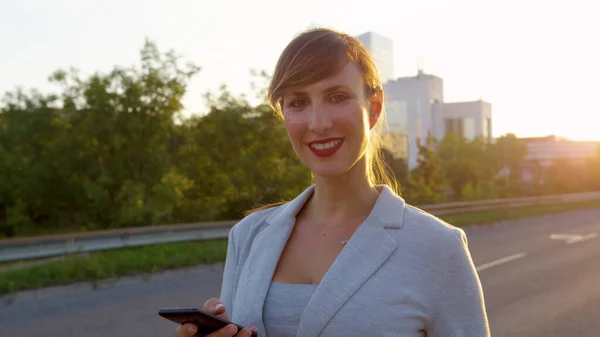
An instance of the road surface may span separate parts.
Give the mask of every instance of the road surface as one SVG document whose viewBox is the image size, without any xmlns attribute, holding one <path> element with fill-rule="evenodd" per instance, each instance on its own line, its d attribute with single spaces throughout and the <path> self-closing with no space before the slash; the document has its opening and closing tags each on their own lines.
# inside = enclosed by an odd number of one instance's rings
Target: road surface
<svg viewBox="0 0 600 337">
<path fill-rule="evenodd" d="M 491 330 L 494 337 L 511 336 L 583 336 L 600 337 L 600 210 L 583 210 L 466 229 L 472 255 L 482 281 Z M 49 337 L 93 337 L 120 336 L 127 337 L 174 336 L 175 324 L 159 317 L 156 313 L 159 308 L 174 306 L 201 306 L 204 300 L 219 293 L 222 265 L 217 264 L 155 275 L 151 280 L 143 280 L 138 277 L 103 283 L 99 289 L 93 290 L 86 284 L 24 292 L 0 298 L 0 337 L 44 336 Z"/>
</svg>

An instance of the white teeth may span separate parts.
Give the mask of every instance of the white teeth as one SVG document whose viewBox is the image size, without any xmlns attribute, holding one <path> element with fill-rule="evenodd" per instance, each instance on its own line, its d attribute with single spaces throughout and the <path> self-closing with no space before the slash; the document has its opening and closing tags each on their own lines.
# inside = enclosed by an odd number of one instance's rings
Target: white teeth
<svg viewBox="0 0 600 337">
<path fill-rule="evenodd" d="M 324 150 L 329 149 L 340 144 L 341 142 L 341 140 L 336 140 L 326 143 L 321 143 L 319 144 L 315 143 L 310 145 L 313 149 L 320 150 Z"/>
</svg>

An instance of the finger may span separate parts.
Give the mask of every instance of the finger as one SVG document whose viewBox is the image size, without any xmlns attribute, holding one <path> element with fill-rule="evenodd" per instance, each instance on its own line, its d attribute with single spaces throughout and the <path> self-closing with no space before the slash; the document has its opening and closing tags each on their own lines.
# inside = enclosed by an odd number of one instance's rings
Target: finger
<svg viewBox="0 0 600 337">
<path fill-rule="evenodd" d="M 234 324 L 230 324 L 214 332 L 207 335 L 205 336 L 208 337 L 231 337 L 236 336 L 237 332 L 238 334 L 238 329 L 236 325 Z"/>
<path fill-rule="evenodd" d="M 179 325 L 176 331 L 176 337 L 192 337 L 197 332 L 197 328 L 195 324 L 189 323 L 187 323 L 183 325 Z"/>
<path fill-rule="evenodd" d="M 211 298 L 204 303 L 203 309 L 208 312 L 212 314 L 217 315 L 222 313 L 225 312 L 225 308 L 222 302 L 217 298 Z"/>
<path fill-rule="evenodd" d="M 239 333 L 234 336 L 236 337 L 251 337 L 253 329 L 249 328 L 243 328 Z"/>
</svg>

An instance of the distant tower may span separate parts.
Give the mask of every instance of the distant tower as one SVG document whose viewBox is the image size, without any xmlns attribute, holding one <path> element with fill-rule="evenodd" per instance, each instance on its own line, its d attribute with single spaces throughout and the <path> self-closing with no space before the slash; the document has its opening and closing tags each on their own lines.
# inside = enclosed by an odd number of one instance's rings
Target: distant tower
<svg viewBox="0 0 600 337">
<path fill-rule="evenodd" d="M 394 76 L 393 55 L 393 40 L 382 35 L 372 32 L 367 32 L 355 37 L 365 45 L 371 54 L 378 68 L 381 78 L 384 83 L 395 78 Z"/>
<path fill-rule="evenodd" d="M 417 65 L 418 75 L 422 75 L 424 72 L 424 66 L 425 62 L 424 57 L 418 57 L 417 60 Z"/>
</svg>

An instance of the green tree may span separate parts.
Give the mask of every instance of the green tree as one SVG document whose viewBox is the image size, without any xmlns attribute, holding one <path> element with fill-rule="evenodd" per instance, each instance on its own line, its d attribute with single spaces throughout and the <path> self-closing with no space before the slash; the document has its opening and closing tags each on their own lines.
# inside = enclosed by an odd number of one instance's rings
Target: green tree
<svg viewBox="0 0 600 337">
<path fill-rule="evenodd" d="M 438 157 L 440 161 L 440 167 L 452 193 L 453 198 L 456 200 L 462 199 L 462 194 L 463 190 L 468 183 L 476 185 L 478 176 L 477 167 L 477 162 L 473 157 L 480 156 L 479 152 L 480 148 L 473 146 L 464 138 L 460 137 L 453 133 L 447 133 L 443 139 L 439 143 L 437 150 Z"/>
<path fill-rule="evenodd" d="M 72 120 L 74 137 L 82 154 L 75 163 L 80 163 L 82 170 L 81 183 L 90 206 L 90 219 L 104 226 L 120 226 L 150 224 L 170 220 L 168 215 L 172 209 L 182 202 L 182 191 L 190 187 L 191 183 L 172 166 L 168 149 L 169 142 L 175 134 L 175 121 L 183 107 L 181 100 L 186 91 L 187 81 L 200 69 L 192 64 L 182 67 L 177 56 L 172 52 L 161 54 L 153 43 L 147 41 L 141 51 L 141 69 L 124 69 L 118 67 L 108 74 L 94 74 L 85 82 L 75 76 L 67 77 L 59 73 L 53 78 L 65 87 L 65 112 Z"/>
<path fill-rule="evenodd" d="M 153 43 L 147 41 L 141 51 L 141 69 L 126 69 L 117 67 L 108 74 L 95 73 L 87 79 L 81 79 L 76 71 L 57 71 L 49 79 L 60 86 L 63 94 L 44 96 L 35 92 L 28 95 L 20 91 L 6 95 L 0 115 L 2 129 L 0 153 L 3 159 L 0 165 L 0 223 L 6 235 L 15 235 L 33 225 L 44 231 L 52 231 L 60 227 L 81 226 L 85 228 L 146 225 L 170 220 L 170 214 L 183 200 L 183 192 L 193 184 L 173 166 L 168 146 L 176 133 L 174 121 L 183 107 L 181 101 L 187 82 L 199 69 L 193 65 L 181 66 L 179 59 L 173 52 L 160 53 Z"/>
<path fill-rule="evenodd" d="M 231 96 L 223 87 L 217 99 L 207 95 L 207 103 L 210 107 L 210 112 L 205 116 L 188 121 L 185 125 L 188 141 L 179 156 L 178 164 L 189 177 L 200 183 L 186 193 L 186 202 L 179 210 L 182 217 L 190 218 L 194 211 L 206 219 L 231 219 L 238 218 L 248 209 L 260 204 L 289 199 L 304 189 L 310 182 L 310 173 L 298 160 L 289 141 L 283 124 L 275 118 L 270 108 L 265 104 L 253 107 L 244 99 Z"/>
<path fill-rule="evenodd" d="M 574 193 L 594 190 L 595 178 L 593 163 L 588 162 L 573 161 L 566 159 L 555 159 L 550 166 L 545 168 L 542 172 L 541 177 L 543 184 L 543 192 L 546 194 L 555 194 Z"/>
<path fill-rule="evenodd" d="M 500 195 L 503 197 L 512 197 L 519 196 L 525 193 L 523 189 L 523 176 L 525 161 L 528 152 L 527 145 L 513 134 L 509 133 L 498 138 L 493 150 L 496 158 L 502 158 L 502 174 L 504 177 L 504 186 L 502 186 Z"/>
<path fill-rule="evenodd" d="M 590 169 L 589 170 L 591 173 L 591 178 L 592 182 L 591 186 L 593 190 L 600 190 L 600 143 L 599 143 L 596 148 L 596 154 L 595 158 L 594 158 L 589 161 L 589 165 Z"/>
<path fill-rule="evenodd" d="M 20 90 L 6 94 L 3 101 L 4 105 L 0 113 L 0 229 L 5 236 L 14 236 L 22 230 L 28 230 L 37 222 L 53 219 L 69 218 L 72 203 L 76 193 L 70 183 L 71 168 L 64 165 L 62 153 L 66 133 L 70 129 L 68 121 L 64 120 L 56 106 L 57 97 L 51 95 L 45 96 L 35 91 L 27 94 Z"/>
<path fill-rule="evenodd" d="M 494 149 L 494 144 L 487 143 L 483 139 L 478 137 L 471 140 L 458 136 L 453 133 L 447 133 L 438 145 L 437 150 L 441 168 L 445 180 L 448 184 L 454 200 L 478 200 L 497 197 L 497 193 L 495 187 L 502 164 L 502 159 Z"/>
<path fill-rule="evenodd" d="M 420 204 L 435 203 L 443 200 L 443 178 L 440 172 L 440 164 L 435 149 L 435 144 L 432 137 L 428 136 L 423 145 L 420 140 L 417 141 L 419 152 L 418 151 L 417 167 L 411 171 L 407 195 L 406 200 L 414 204 Z"/>
<path fill-rule="evenodd" d="M 400 187 L 400 191 L 403 196 L 407 192 L 405 191 L 408 187 L 408 165 L 407 161 L 403 158 L 394 158 L 393 153 L 385 148 L 381 148 L 381 154 L 385 161 L 387 167 L 386 168 L 390 177 L 394 179 L 399 183 Z"/>
</svg>

